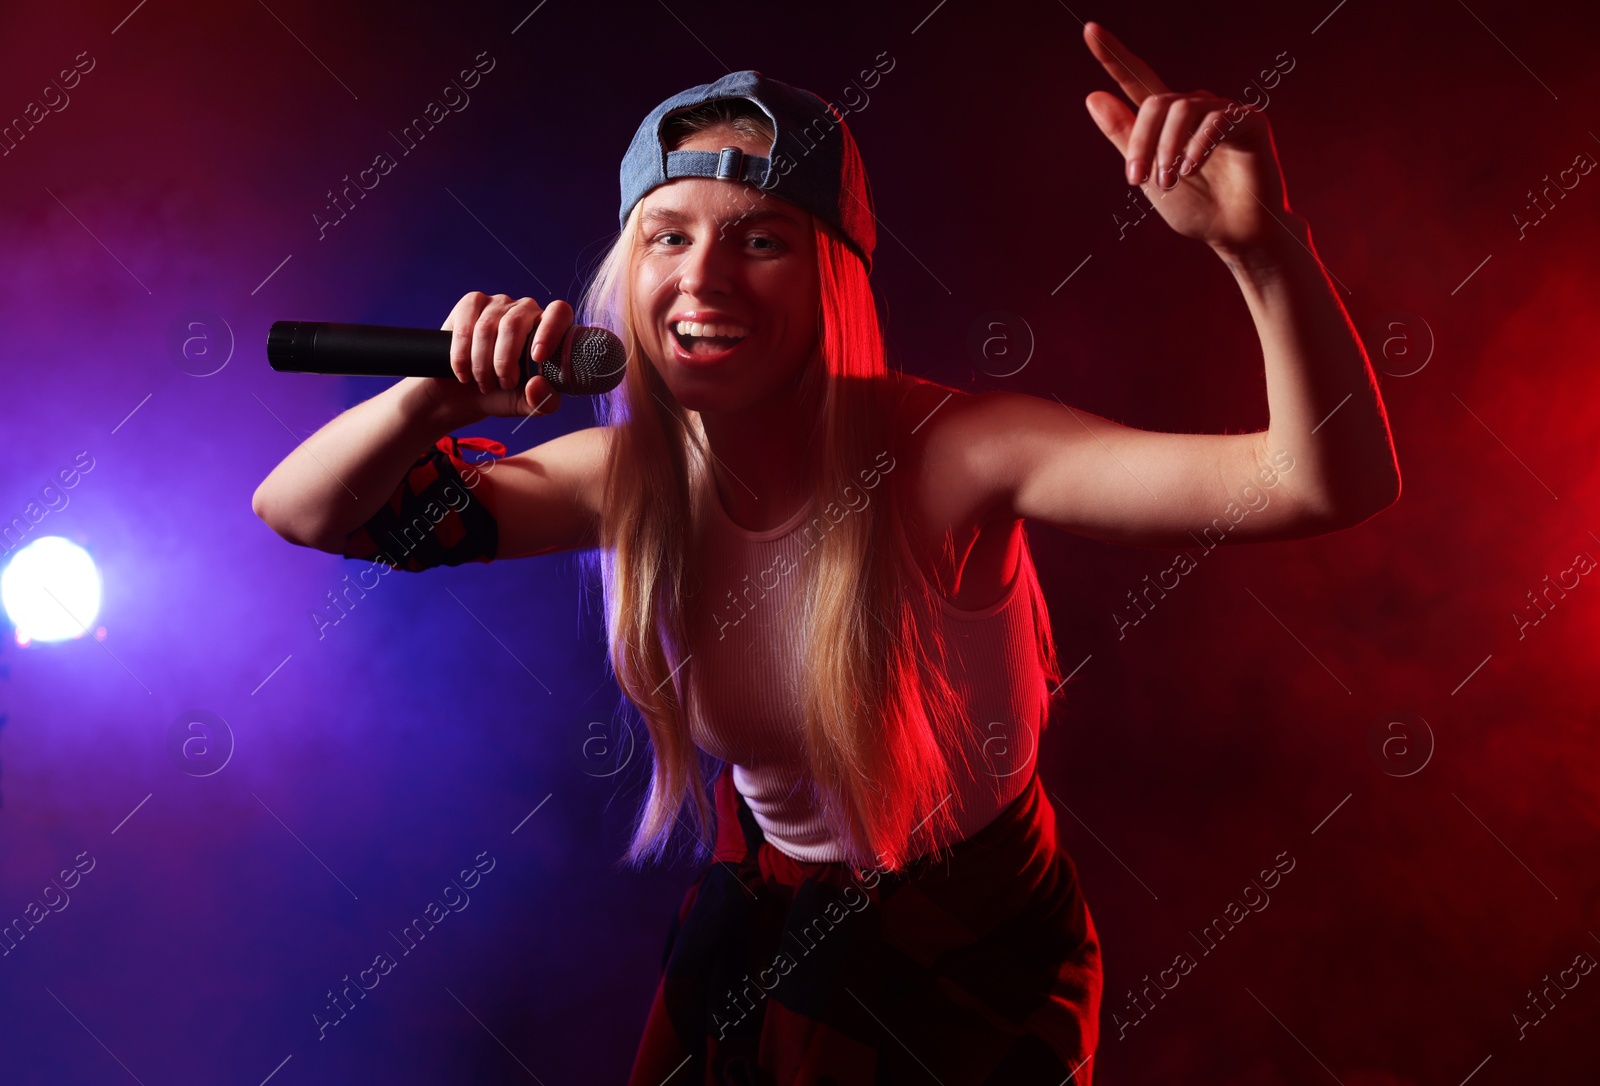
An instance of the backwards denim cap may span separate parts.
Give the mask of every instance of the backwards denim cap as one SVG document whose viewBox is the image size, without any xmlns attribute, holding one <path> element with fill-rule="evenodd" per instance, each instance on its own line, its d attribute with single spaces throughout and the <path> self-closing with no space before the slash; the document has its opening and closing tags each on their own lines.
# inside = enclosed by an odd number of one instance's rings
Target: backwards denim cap
<svg viewBox="0 0 1600 1086">
<path fill-rule="evenodd" d="M 811 93 L 747 69 L 676 94 L 655 107 L 637 129 L 620 168 L 621 202 L 618 225 L 624 225 L 631 210 L 649 191 L 678 177 L 705 177 L 748 183 L 798 206 L 837 228 L 869 272 L 876 239 L 872 200 L 859 150 L 838 109 Z M 712 100 L 742 97 L 755 103 L 770 118 L 776 134 L 767 157 L 746 154 L 736 147 L 724 147 L 719 151 L 667 150 L 660 139 L 661 124 L 668 116 Z"/>
</svg>

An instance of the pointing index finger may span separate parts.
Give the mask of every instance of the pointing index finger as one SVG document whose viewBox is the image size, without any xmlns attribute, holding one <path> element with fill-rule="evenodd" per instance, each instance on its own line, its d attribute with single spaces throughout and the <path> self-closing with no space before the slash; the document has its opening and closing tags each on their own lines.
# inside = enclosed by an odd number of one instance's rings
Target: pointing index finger
<svg viewBox="0 0 1600 1086">
<path fill-rule="evenodd" d="M 1132 52 L 1109 31 L 1097 22 L 1090 21 L 1084 24 L 1084 37 L 1090 51 L 1116 81 L 1136 108 L 1146 97 L 1157 94 L 1170 93 L 1169 89 L 1148 64 Z"/>
</svg>

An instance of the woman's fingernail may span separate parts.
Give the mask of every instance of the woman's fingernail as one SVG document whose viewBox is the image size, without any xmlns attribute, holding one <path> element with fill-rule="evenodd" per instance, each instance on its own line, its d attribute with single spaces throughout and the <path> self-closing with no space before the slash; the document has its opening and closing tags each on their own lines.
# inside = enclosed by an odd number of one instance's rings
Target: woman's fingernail
<svg viewBox="0 0 1600 1086">
<path fill-rule="evenodd" d="M 1130 184 L 1138 184 L 1139 182 L 1137 163 L 1136 160 L 1131 159 L 1127 161 L 1125 173 Z"/>
</svg>

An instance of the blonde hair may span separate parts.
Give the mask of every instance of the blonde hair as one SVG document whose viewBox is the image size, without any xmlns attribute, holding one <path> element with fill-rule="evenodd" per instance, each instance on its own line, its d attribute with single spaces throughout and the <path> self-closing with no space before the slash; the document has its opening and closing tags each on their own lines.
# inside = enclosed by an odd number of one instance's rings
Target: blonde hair
<svg viewBox="0 0 1600 1086">
<path fill-rule="evenodd" d="M 880 483 L 883 498 L 832 522 L 815 517 L 821 541 L 799 566 L 804 685 L 800 697 L 814 799 L 852 866 L 898 870 L 922 852 L 912 834 L 923 828 L 930 839 L 956 838 L 952 770 L 944 753 L 963 751 L 961 704 L 947 677 L 946 651 L 936 622 L 922 622 L 913 602 L 918 594 L 937 616 L 937 602 L 919 571 L 904 559 L 906 494 L 891 462 Z M 635 866 L 663 857 L 684 804 L 692 803 L 702 859 L 714 838 L 715 814 L 686 712 L 696 673 L 690 636 L 700 615 L 702 575 L 691 556 L 715 493 L 707 441 L 697 413 L 679 404 L 643 351 L 629 286 L 640 244 L 640 201 L 591 277 L 578 306 L 577 321 L 609 327 L 623 340 L 628 362 L 623 382 L 598 402 L 599 423 L 614 428 L 606 459 L 597 557 L 605 602 L 610 664 L 620 689 L 642 715 L 654 754 L 650 787 L 622 862 Z M 817 412 L 805 456 L 814 515 L 843 500 L 868 477 L 876 457 L 895 454 L 894 408 L 880 324 L 866 268 L 832 227 L 813 217 L 819 294 L 818 353 L 799 373 L 793 389 L 802 409 Z M 753 117 L 737 103 L 718 102 L 679 127 L 676 143 L 698 128 L 748 119 L 766 142 L 772 137 L 764 115 Z M 1041 614 L 1041 656 L 1053 678 L 1057 667 L 1047 621 Z"/>
</svg>

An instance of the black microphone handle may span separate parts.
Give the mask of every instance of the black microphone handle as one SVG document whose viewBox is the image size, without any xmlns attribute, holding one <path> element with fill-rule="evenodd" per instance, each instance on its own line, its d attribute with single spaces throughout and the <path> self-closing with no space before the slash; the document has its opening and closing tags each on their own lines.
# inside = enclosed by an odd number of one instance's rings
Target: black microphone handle
<svg viewBox="0 0 1600 1086">
<path fill-rule="evenodd" d="M 269 362 L 274 371 L 369 376 L 405 376 L 453 378 L 454 374 L 448 363 L 451 331 L 328 322 L 278 321 L 270 326 L 267 351 Z M 519 387 L 525 385 L 534 372 L 530 352 L 532 332 L 517 353 Z M 568 330 L 556 354 L 558 359 L 577 326 Z"/>
</svg>

